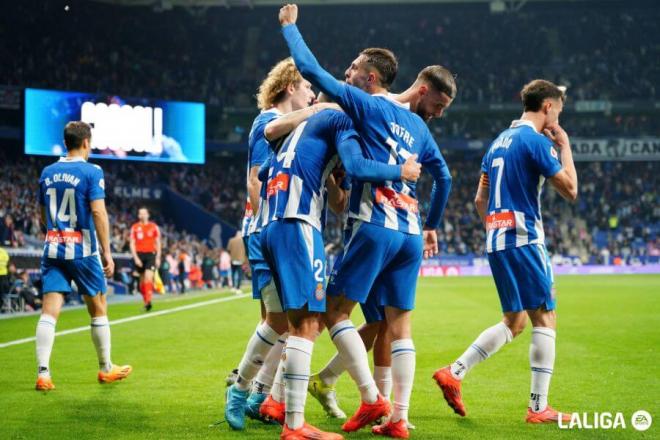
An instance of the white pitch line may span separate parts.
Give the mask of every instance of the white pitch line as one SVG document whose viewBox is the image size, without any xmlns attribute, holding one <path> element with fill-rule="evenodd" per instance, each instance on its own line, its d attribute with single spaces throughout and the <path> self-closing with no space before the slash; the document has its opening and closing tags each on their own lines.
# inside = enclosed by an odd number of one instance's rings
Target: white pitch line
<svg viewBox="0 0 660 440">
<path fill-rule="evenodd" d="M 116 320 L 110 321 L 110 325 L 116 325 L 173 313 L 219 303 L 230 301 L 247 297 L 252 295 L 246 294 L 242 294 L 233 296 L 210 300 L 186 305 L 169 309 L 146 314 L 129 317 Z M 3 343 L 0 343 L 0 348 L 5 348 L 11 346 L 33 342 L 37 339 L 34 337 L 29 337 L 15 340 Z M 78 333 L 89 330 L 89 326 L 79 327 L 55 333 L 55 336 L 61 336 Z"/>
</svg>

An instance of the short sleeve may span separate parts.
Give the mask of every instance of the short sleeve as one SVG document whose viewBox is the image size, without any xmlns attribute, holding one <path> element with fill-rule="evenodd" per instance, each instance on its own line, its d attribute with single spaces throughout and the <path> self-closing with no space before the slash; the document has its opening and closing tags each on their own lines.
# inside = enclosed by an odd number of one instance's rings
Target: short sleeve
<svg viewBox="0 0 660 440">
<path fill-rule="evenodd" d="M 88 189 L 88 194 L 90 201 L 92 201 L 105 198 L 105 187 L 104 174 L 101 168 L 97 165 L 93 165 L 90 172 L 89 177 L 90 179 Z"/>
<path fill-rule="evenodd" d="M 483 157 L 481 163 L 481 172 L 485 174 L 488 174 L 488 157 L 490 149 L 489 147 L 489 149 L 485 155 Z"/>
<path fill-rule="evenodd" d="M 271 113 L 272 117 L 263 117 L 256 126 L 251 140 L 250 141 L 250 168 L 263 164 L 268 159 L 270 152 L 270 144 L 265 135 L 265 128 L 268 123 L 277 118 L 277 114 Z"/>
<path fill-rule="evenodd" d="M 540 173 L 546 178 L 552 177 L 561 170 L 561 164 L 559 160 L 557 151 L 554 148 L 551 142 L 546 137 L 539 137 L 537 142 L 530 143 L 530 156 Z"/>
</svg>

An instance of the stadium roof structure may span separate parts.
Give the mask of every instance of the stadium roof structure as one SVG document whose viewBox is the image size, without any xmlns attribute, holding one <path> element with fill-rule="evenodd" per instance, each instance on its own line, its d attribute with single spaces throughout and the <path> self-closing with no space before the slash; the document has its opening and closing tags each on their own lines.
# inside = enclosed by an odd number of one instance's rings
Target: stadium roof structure
<svg viewBox="0 0 660 440">
<path fill-rule="evenodd" d="M 281 0 L 93 0 L 95 1 L 123 6 L 152 6 L 164 10 L 168 10 L 174 7 L 225 7 L 225 8 L 236 7 L 281 6 L 285 2 Z M 489 3 L 492 10 L 505 10 L 518 9 L 530 2 L 573 2 L 596 1 L 596 0 L 410 0 L 406 3 Z M 396 4 L 402 4 L 401 0 L 298 0 L 290 2 L 302 5 L 314 5 L 318 6 L 329 5 L 335 5 Z M 608 1 L 619 1 L 617 0 L 598 0 L 599 2 Z"/>
</svg>

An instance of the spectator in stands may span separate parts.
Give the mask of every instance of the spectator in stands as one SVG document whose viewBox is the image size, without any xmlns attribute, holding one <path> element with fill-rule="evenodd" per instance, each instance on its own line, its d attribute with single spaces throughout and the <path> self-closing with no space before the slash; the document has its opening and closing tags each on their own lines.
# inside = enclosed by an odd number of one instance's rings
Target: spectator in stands
<svg viewBox="0 0 660 440">
<path fill-rule="evenodd" d="M 26 311 L 34 311 L 41 308 L 41 301 L 38 290 L 32 285 L 28 272 L 24 270 L 17 271 L 17 278 L 12 286 L 11 293 L 19 295 L 26 307 Z"/>
<path fill-rule="evenodd" d="M 161 265 L 158 270 L 163 285 L 166 293 L 171 291 L 170 280 L 171 256 L 170 252 L 166 252 L 165 256 L 162 260 Z"/>
<path fill-rule="evenodd" d="M 189 282 L 188 277 L 191 270 L 192 262 L 191 257 L 185 249 L 180 249 L 178 256 L 178 273 L 179 294 L 185 294 L 187 285 Z"/>
<path fill-rule="evenodd" d="M 5 296 L 9 291 L 11 286 L 9 278 L 9 273 L 8 269 L 10 262 L 10 257 L 6 250 L 0 245 L 0 313 L 3 307 Z"/>
<path fill-rule="evenodd" d="M 179 273 L 178 268 L 178 262 L 175 257 L 176 253 L 175 249 L 172 247 L 166 256 L 169 266 L 169 280 L 168 291 L 173 292 L 178 292 L 178 277 Z"/>
<path fill-rule="evenodd" d="M 206 250 L 203 257 L 201 264 L 202 278 L 203 283 L 206 288 L 213 288 L 215 284 L 214 270 L 217 264 L 213 257 L 212 251 Z"/>
<path fill-rule="evenodd" d="M 226 249 L 222 248 L 220 251 L 220 255 L 218 267 L 219 267 L 220 287 L 232 287 L 231 266 L 231 257 L 229 253 Z"/>
<path fill-rule="evenodd" d="M 8 247 L 18 247 L 18 240 L 14 226 L 13 217 L 9 214 L 5 214 L 4 220 L 0 229 L 0 245 Z"/>
<path fill-rule="evenodd" d="M 247 263 L 246 251 L 242 235 L 240 230 L 237 230 L 235 235 L 229 240 L 227 248 L 231 258 L 231 262 L 232 280 L 233 288 L 236 293 L 241 293 L 241 286 L 243 275 L 243 265 Z"/>
</svg>

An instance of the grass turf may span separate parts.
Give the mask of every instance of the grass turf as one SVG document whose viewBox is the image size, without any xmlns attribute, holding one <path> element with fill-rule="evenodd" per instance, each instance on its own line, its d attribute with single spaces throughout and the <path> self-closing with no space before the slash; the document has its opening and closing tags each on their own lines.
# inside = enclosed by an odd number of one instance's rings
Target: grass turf
<svg viewBox="0 0 660 440">
<path fill-rule="evenodd" d="M 411 420 L 417 427 L 410 437 L 420 439 L 440 439 L 608 437 L 657 438 L 658 422 L 643 434 L 632 429 L 629 418 L 637 409 L 644 409 L 660 420 L 660 359 L 657 348 L 660 338 L 660 276 L 558 277 L 558 332 L 557 357 L 550 395 L 551 405 L 566 412 L 624 412 L 627 430 L 601 430 L 563 431 L 554 426 L 528 426 L 523 422 L 529 390 L 528 330 L 491 359 L 476 367 L 464 381 L 464 397 L 469 415 L 465 419 L 452 414 L 431 378 L 433 371 L 458 357 L 483 329 L 500 320 L 499 305 L 491 278 L 445 278 L 420 280 L 413 329 L 417 353 L 417 368 L 410 413 Z M 249 421 L 245 432 L 231 432 L 226 423 L 210 426 L 223 418 L 224 377 L 238 362 L 258 317 L 258 304 L 245 298 L 113 326 L 113 361 L 132 364 L 135 372 L 124 382 L 102 386 L 96 383 L 96 356 L 87 331 L 56 338 L 51 364 L 56 390 L 47 394 L 34 391 L 35 367 L 33 342 L 0 349 L 0 438 L 76 438 L 182 438 L 269 439 L 278 438 L 280 428 Z M 33 336 L 37 316 L 0 320 L 0 342 Z M 337 383 L 341 406 L 350 414 L 358 405 L 358 394 L 348 375 Z M 317 402 L 308 398 L 307 420 L 323 429 L 339 431 L 339 423 L 325 418 Z M 325 334 L 318 340 L 313 357 L 313 371 L 319 370 L 335 350 Z M 58 323 L 58 331 L 84 325 L 90 321 L 84 310 L 64 311 Z M 116 319 L 141 313 L 137 302 L 111 305 L 109 318 Z M 155 311 L 227 295 L 219 293 L 156 303 Z M 346 436 L 354 439 L 373 438 L 367 430 Z M 359 310 L 354 316 L 356 323 L 362 319 Z"/>
</svg>

